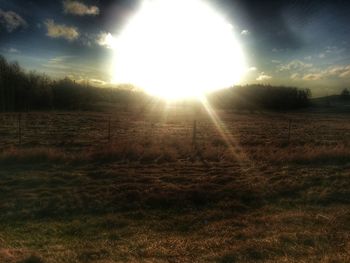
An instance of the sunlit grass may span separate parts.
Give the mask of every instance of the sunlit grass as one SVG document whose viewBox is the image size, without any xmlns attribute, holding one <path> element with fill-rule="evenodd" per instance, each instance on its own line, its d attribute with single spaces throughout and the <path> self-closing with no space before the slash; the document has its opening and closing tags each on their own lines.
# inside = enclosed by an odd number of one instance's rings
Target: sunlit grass
<svg viewBox="0 0 350 263">
<path fill-rule="evenodd" d="M 115 261 L 132 262 L 139 261 L 162 262 L 167 261 L 184 262 L 189 260 L 197 262 L 349 262 L 348 241 L 350 216 L 348 211 L 350 188 L 348 177 L 350 159 L 346 115 L 309 115 L 291 114 L 284 116 L 269 113 L 239 114 L 216 111 L 222 122 L 218 127 L 204 110 L 196 113 L 198 133 L 196 146 L 192 142 L 193 114 L 168 109 L 167 113 L 153 109 L 141 116 L 133 112 L 119 113 L 111 123 L 112 137 L 108 142 L 108 119 L 104 114 L 34 113 L 23 116 L 23 145 L 9 146 L 18 144 L 9 115 L 3 116 L 0 132 L 4 133 L 0 155 L 0 262 L 16 263 L 24 260 L 38 262 L 111 262 Z M 236 144 L 228 143 L 222 135 L 229 132 Z M 288 120 L 293 118 L 290 140 L 288 141 Z M 237 151 L 233 156 L 231 146 Z M 225 129 L 219 130 L 223 123 Z"/>
</svg>

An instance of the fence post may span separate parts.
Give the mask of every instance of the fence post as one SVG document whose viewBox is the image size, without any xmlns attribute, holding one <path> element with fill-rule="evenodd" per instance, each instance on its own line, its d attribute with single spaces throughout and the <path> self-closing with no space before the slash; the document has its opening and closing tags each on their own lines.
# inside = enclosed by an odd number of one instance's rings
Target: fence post
<svg viewBox="0 0 350 263">
<path fill-rule="evenodd" d="M 290 118 L 289 122 L 288 135 L 288 143 L 290 143 L 291 135 L 291 127 L 292 121 Z"/>
<path fill-rule="evenodd" d="M 21 127 L 21 113 L 19 113 L 18 116 L 18 142 L 20 145 L 22 141 L 21 137 L 22 135 L 21 132 L 22 134 Z"/>
<path fill-rule="evenodd" d="M 111 140 L 111 116 L 109 116 L 108 123 L 108 142 L 112 141 Z"/>
<path fill-rule="evenodd" d="M 193 135 L 192 140 L 193 146 L 196 146 L 197 132 L 197 122 L 198 121 L 194 120 L 193 125 Z"/>
</svg>

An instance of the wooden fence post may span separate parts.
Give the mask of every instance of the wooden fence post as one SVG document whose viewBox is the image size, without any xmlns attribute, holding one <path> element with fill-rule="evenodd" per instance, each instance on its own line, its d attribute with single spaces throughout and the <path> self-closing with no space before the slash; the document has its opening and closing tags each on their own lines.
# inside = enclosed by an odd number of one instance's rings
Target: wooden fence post
<svg viewBox="0 0 350 263">
<path fill-rule="evenodd" d="M 291 129 L 292 121 L 290 118 L 289 122 L 288 135 L 288 143 L 290 143 L 291 135 Z"/>
<path fill-rule="evenodd" d="M 21 113 L 19 113 L 18 116 L 18 143 L 21 144 L 22 140 L 21 136 L 22 138 L 21 123 Z"/>
<path fill-rule="evenodd" d="M 193 125 L 193 133 L 192 142 L 194 146 L 196 146 L 197 132 L 197 122 L 198 121 L 194 120 Z"/>
<path fill-rule="evenodd" d="M 108 142 L 112 141 L 111 140 L 111 116 L 109 116 L 108 125 Z"/>
</svg>

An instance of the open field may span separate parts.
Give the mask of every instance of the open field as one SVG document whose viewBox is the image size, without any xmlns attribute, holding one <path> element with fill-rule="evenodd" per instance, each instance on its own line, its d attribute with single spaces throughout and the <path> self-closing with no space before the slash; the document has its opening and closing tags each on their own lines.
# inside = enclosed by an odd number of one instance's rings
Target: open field
<svg viewBox="0 0 350 263">
<path fill-rule="evenodd" d="M 167 111 L 119 112 L 115 114 L 58 112 L 34 113 L 22 113 L 19 139 L 18 114 L 0 114 L 0 262 L 217 262 L 350 262 L 350 115 L 299 113 L 286 114 L 218 112 L 220 122 L 215 122 L 202 110 L 191 111 L 171 109 Z M 197 120 L 196 146 L 192 144 L 194 115 Z"/>
</svg>

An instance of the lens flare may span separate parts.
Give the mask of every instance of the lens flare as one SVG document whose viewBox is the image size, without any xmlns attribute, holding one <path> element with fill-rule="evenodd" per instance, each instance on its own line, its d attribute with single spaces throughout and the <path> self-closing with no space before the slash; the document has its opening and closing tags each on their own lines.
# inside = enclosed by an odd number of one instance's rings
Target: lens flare
<svg viewBox="0 0 350 263">
<path fill-rule="evenodd" d="M 144 1 L 138 11 L 129 21 L 123 30 L 115 40 L 109 40 L 115 50 L 115 55 L 113 71 L 113 83 L 129 83 L 141 88 L 150 94 L 169 99 L 201 97 L 205 93 L 219 89 L 229 87 L 239 82 L 246 69 L 245 59 L 241 48 L 233 33 L 232 26 L 213 8 L 201 0 L 155 0 L 151 1 Z"/>
</svg>

